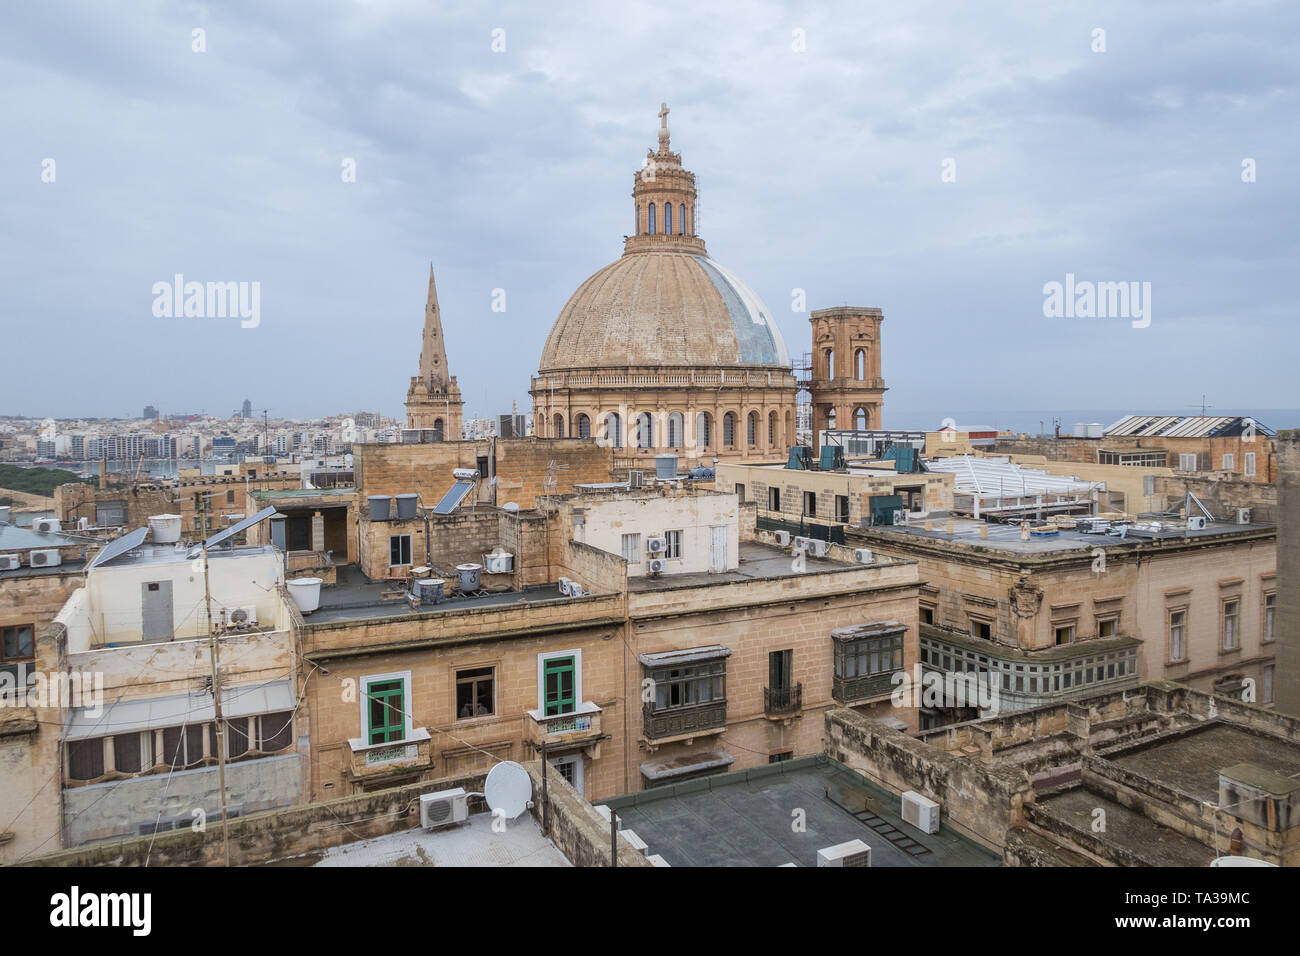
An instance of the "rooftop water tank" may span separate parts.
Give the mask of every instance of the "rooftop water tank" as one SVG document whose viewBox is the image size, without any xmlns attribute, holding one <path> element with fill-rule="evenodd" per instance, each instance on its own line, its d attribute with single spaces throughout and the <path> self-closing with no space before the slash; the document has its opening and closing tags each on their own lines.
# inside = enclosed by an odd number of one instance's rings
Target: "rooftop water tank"
<svg viewBox="0 0 1300 956">
<path fill-rule="evenodd" d="M 390 517 L 391 496 L 368 496 L 369 517 L 371 521 L 388 521 Z"/>
<path fill-rule="evenodd" d="M 483 564 L 489 574 L 510 573 L 513 569 L 513 554 L 502 549 L 498 546 L 494 551 L 483 555 Z"/>
<path fill-rule="evenodd" d="M 410 520 L 416 518 L 417 514 L 418 494 L 407 493 L 409 494 L 400 494 L 396 496 L 397 508 L 397 516 L 399 520 Z"/>
<path fill-rule="evenodd" d="M 416 596 L 418 597 L 422 606 L 429 605 L 434 605 L 442 603 L 444 596 L 444 580 L 439 578 L 420 578 L 413 581 Z"/>
<path fill-rule="evenodd" d="M 482 567 L 477 564 L 461 564 L 456 567 L 459 583 L 459 589 L 463 592 L 470 592 L 479 590 Z"/>
<path fill-rule="evenodd" d="M 151 539 L 154 544 L 176 543 L 180 539 L 182 528 L 182 516 L 171 514 L 149 516 L 148 521 L 151 531 Z"/>
<path fill-rule="evenodd" d="M 659 454 L 655 456 L 656 476 L 659 479 L 675 479 L 677 475 L 678 456 L 674 454 Z"/>
<path fill-rule="evenodd" d="M 308 614 L 318 609 L 322 579 L 316 577 L 293 578 L 286 582 L 290 594 L 302 614 Z"/>
</svg>

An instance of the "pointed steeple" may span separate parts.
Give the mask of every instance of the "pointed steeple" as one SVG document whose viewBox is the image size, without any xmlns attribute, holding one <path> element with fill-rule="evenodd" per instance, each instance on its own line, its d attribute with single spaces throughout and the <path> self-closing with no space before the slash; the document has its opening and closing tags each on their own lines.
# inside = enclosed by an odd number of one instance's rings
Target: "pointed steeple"
<svg viewBox="0 0 1300 956">
<path fill-rule="evenodd" d="M 445 346 L 436 289 L 433 266 L 430 262 L 430 268 L 419 372 L 420 380 L 433 391 L 445 391 L 449 384 Z"/>
</svg>

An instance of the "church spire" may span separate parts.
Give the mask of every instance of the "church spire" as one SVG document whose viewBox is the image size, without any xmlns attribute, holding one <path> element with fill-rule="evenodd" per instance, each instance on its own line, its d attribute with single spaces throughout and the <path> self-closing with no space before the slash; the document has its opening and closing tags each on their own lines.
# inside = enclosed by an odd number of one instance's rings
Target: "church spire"
<svg viewBox="0 0 1300 956">
<path fill-rule="evenodd" d="M 422 382 L 433 390 L 446 390 L 449 384 L 447 372 L 447 361 L 433 267 L 430 262 L 430 268 L 419 372 L 419 376 Z"/>
</svg>

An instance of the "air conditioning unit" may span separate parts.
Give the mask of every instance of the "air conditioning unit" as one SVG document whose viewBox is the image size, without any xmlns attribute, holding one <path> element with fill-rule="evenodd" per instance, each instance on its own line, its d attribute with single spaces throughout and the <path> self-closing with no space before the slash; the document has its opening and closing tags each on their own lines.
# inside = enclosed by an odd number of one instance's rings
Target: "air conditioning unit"
<svg viewBox="0 0 1300 956">
<path fill-rule="evenodd" d="M 465 821 L 468 817 L 467 793 L 462 787 L 420 795 L 420 826 L 425 829 L 435 829 L 448 826 Z"/>
<path fill-rule="evenodd" d="M 29 565 L 32 567 L 51 567 L 61 565 L 61 553 L 56 549 L 47 549 L 45 550 L 32 550 L 29 554 Z"/>
<path fill-rule="evenodd" d="M 830 542 L 818 539 L 809 539 L 809 542 L 811 554 L 817 557 L 825 557 L 829 552 Z"/>
<path fill-rule="evenodd" d="M 794 549 L 807 553 L 811 550 L 811 539 L 804 536 L 796 536 L 793 540 L 793 545 Z"/>
<path fill-rule="evenodd" d="M 893 512 L 893 523 L 896 525 L 906 525 L 908 522 L 908 511 L 904 509 L 895 509 Z"/>
<path fill-rule="evenodd" d="M 1237 524 L 1249 524 L 1251 520 L 1251 509 L 1245 508 L 1237 509 Z"/>
<path fill-rule="evenodd" d="M 928 834 L 934 834 L 939 831 L 940 823 L 940 804 L 914 791 L 907 791 L 902 794 L 902 818 L 904 822 L 918 828 Z"/>
<path fill-rule="evenodd" d="M 0 571 L 9 570 L 16 570 L 20 565 L 20 556 L 17 554 L 5 554 L 0 556 Z"/>
<path fill-rule="evenodd" d="M 662 554 L 666 549 L 666 539 L 662 537 L 648 537 L 646 541 L 646 549 L 648 554 Z"/>
<path fill-rule="evenodd" d="M 643 486 L 643 473 L 639 470 L 629 470 L 629 489 L 641 489 Z"/>
<path fill-rule="evenodd" d="M 780 530 L 776 530 L 774 534 L 777 545 L 783 548 L 789 546 L 791 541 L 791 535 L 788 531 Z"/>
<path fill-rule="evenodd" d="M 57 533 L 61 531 L 61 522 L 55 518 L 42 518 L 34 521 L 32 526 L 34 531 L 42 533 Z"/>
<path fill-rule="evenodd" d="M 855 562 L 863 564 L 871 564 L 873 561 L 873 555 L 871 549 L 861 548 L 855 548 L 853 552 Z"/>
<path fill-rule="evenodd" d="M 648 561 L 648 571 L 653 574 L 662 573 L 666 568 L 666 560 L 662 558 L 653 558 Z"/>
<path fill-rule="evenodd" d="M 858 838 L 851 841 L 820 849 L 817 854 L 817 867 L 870 867 L 871 848 Z"/>
<path fill-rule="evenodd" d="M 256 606 L 245 606 L 244 607 L 224 608 L 222 612 L 222 623 L 228 628 L 239 628 L 252 626 L 257 624 Z"/>
<path fill-rule="evenodd" d="M 1203 516 L 1191 516 L 1187 518 L 1187 530 L 1203 530 L 1206 526 L 1206 518 Z"/>
</svg>

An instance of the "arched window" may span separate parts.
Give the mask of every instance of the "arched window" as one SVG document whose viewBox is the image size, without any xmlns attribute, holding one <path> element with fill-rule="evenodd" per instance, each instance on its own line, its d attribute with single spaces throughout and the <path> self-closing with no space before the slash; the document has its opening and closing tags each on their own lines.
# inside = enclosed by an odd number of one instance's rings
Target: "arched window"
<svg viewBox="0 0 1300 956">
<path fill-rule="evenodd" d="M 623 448 L 622 424 L 620 415 L 615 412 L 609 412 L 605 418 L 605 433 L 602 437 L 612 448 Z"/>
<path fill-rule="evenodd" d="M 865 377 L 865 350 L 859 349 L 855 353 L 856 378 L 862 381 Z"/>
<path fill-rule="evenodd" d="M 655 234 L 656 230 L 656 224 L 655 219 L 656 207 L 654 203 L 650 203 L 647 208 L 648 216 L 647 232 L 651 235 Z"/>
<path fill-rule="evenodd" d="M 556 413 L 553 419 L 553 437 L 561 439 L 565 437 L 565 422 L 562 414 Z"/>
<path fill-rule="evenodd" d="M 835 379 L 835 358 L 833 349 L 826 349 L 827 375 L 827 379 Z"/>
<path fill-rule="evenodd" d="M 869 427 L 868 422 L 868 415 L 865 408 L 860 407 L 855 410 L 854 417 L 854 428 L 860 430 L 865 430 Z"/>
<path fill-rule="evenodd" d="M 731 411 L 724 414 L 723 425 L 723 445 L 729 447 L 735 446 L 735 436 L 736 416 Z"/>
<path fill-rule="evenodd" d="M 673 448 L 679 448 L 683 446 L 683 436 L 682 432 L 683 424 L 683 418 L 680 413 L 674 412 L 668 416 L 667 423 L 667 446 Z"/>
<path fill-rule="evenodd" d="M 836 411 L 833 407 L 828 410 L 826 422 L 827 420 L 826 429 L 836 429 Z"/>
<path fill-rule="evenodd" d="M 638 448 L 649 448 L 654 447 L 653 424 L 653 418 L 649 412 L 644 412 L 637 416 L 636 425 L 636 443 Z"/>
<path fill-rule="evenodd" d="M 634 228 L 634 234 L 639 236 L 642 232 L 641 221 L 641 208 L 638 203 L 635 210 L 636 212 L 636 218 Z"/>
<path fill-rule="evenodd" d="M 576 418 L 577 437 L 586 439 L 591 437 L 591 425 L 590 418 L 585 414 L 581 414 Z"/>
<path fill-rule="evenodd" d="M 442 418 L 436 418 L 434 422 L 435 441 L 441 441 L 445 440 L 444 429 L 444 422 Z"/>
<path fill-rule="evenodd" d="M 757 445 L 758 419 L 758 413 L 752 410 L 747 417 L 747 442 L 751 447 Z"/>
<path fill-rule="evenodd" d="M 711 446 L 712 442 L 712 419 L 710 413 L 706 412 L 701 412 L 697 414 L 696 425 L 695 446 L 699 448 L 707 448 Z"/>
<path fill-rule="evenodd" d="M 777 447 L 778 413 L 775 411 L 771 411 L 768 417 L 768 446 L 773 448 Z"/>
<path fill-rule="evenodd" d="M 664 217 L 665 235 L 671 235 L 673 231 L 672 204 L 666 202 L 664 206 Z"/>
<path fill-rule="evenodd" d="M 683 235 L 690 235 L 687 216 L 687 205 L 683 203 L 679 208 L 680 223 L 679 232 Z"/>
</svg>

